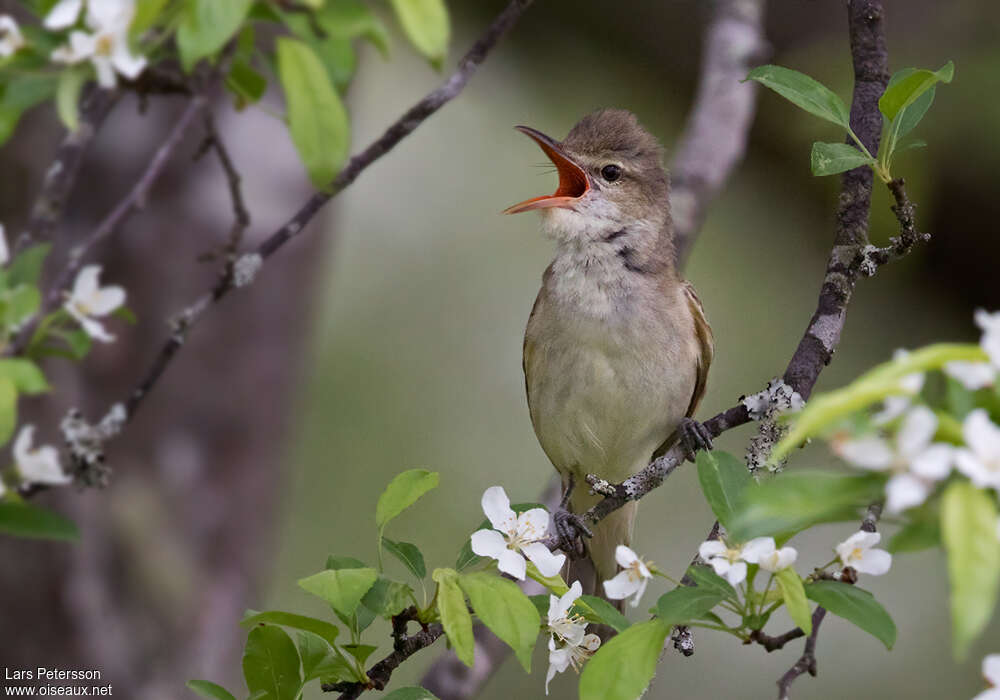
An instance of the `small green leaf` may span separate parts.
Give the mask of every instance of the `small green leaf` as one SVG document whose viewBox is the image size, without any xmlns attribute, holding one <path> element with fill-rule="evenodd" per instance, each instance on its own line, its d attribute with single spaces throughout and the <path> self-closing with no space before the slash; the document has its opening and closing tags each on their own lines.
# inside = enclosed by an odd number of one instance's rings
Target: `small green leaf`
<svg viewBox="0 0 1000 700">
<path fill-rule="evenodd" d="M 251 694 L 260 693 L 259 697 L 263 700 L 296 700 L 301 686 L 300 661 L 297 649 L 291 639 L 280 626 L 262 625 L 253 628 L 249 633 L 242 661 L 242 667 L 247 688 Z"/>
<path fill-rule="evenodd" d="M 387 30 L 379 18 L 360 0 L 328 0 L 316 15 L 317 22 L 330 38 L 341 40 L 348 40 L 361 37 L 371 42 L 385 57 L 389 53 L 389 39 Z"/>
<path fill-rule="evenodd" d="M 811 168 L 813 176 L 825 176 L 839 173 L 866 165 L 873 165 L 875 161 L 859 151 L 856 147 L 843 143 L 833 143 L 815 142 L 812 147 L 811 158 Z"/>
<path fill-rule="evenodd" d="M 46 101 L 54 95 L 56 89 L 58 77 L 53 73 L 43 74 L 39 73 L 12 77 L 6 83 L 0 99 L 0 145 L 4 144 L 13 133 L 23 113 L 40 103 Z"/>
<path fill-rule="evenodd" d="M 799 107 L 814 115 L 848 129 L 849 125 L 849 112 L 844 102 L 828 88 L 812 78 L 800 72 L 774 65 L 766 65 L 752 69 L 748 75 L 747 79 L 756 81 L 773 90 Z"/>
<path fill-rule="evenodd" d="M 248 103 L 257 103 L 267 90 L 267 78 L 254 69 L 246 60 L 234 60 L 226 81 L 226 86 L 238 97 L 237 108 L 241 108 Z"/>
<path fill-rule="evenodd" d="M 378 648 L 372 645 L 356 644 L 343 644 L 343 649 L 350 654 L 363 666 L 368 657 Z"/>
<path fill-rule="evenodd" d="M 807 635 L 812 634 L 812 623 L 811 612 L 802 581 L 793 568 L 787 567 L 775 573 L 775 574 L 785 605 L 793 622 Z"/>
<path fill-rule="evenodd" d="M 186 683 L 188 688 L 194 692 L 199 696 L 211 700 L 236 700 L 232 694 L 222 686 L 206 680 L 191 680 Z"/>
<path fill-rule="evenodd" d="M 40 243 L 25 249 L 12 260 L 6 271 L 8 286 L 12 289 L 20 285 L 37 286 L 41 273 L 43 265 L 51 249 L 51 243 Z"/>
<path fill-rule="evenodd" d="M 970 645 L 983 630 L 991 618 L 996 604 L 1000 577 L 1000 545 L 996 533 L 998 518 L 997 507 L 993 497 L 985 491 L 977 489 L 968 481 L 956 481 L 948 486 L 941 499 L 941 529 L 947 558 L 951 593 L 951 606 L 954 652 L 957 659 L 964 658 Z"/>
<path fill-rule="evenodd" d="M 362 605 L 380 617 L 389 618 L 398 614 L 414 603 L 413 592 L 409 586 L 380 576 L 375 583 L 362 599 Z"/>
<path fill-rule="evenodd" d="M 669 627 L 696 619 L 710 610 L 725 597 L 719 592 L 696 587 L 680 586 L 660 596 L 657 603 L 656 613 L 663 624 Z"/>
<path fill-rule="evenodd" d="M 418 51 L 426 57 L 436 68 L 440 68 L 447 52 L 450 33 L 450 22 L 446 6 L 442 0 L 392 0 L 392 4 L 403 29 L 409 39 Z"/>
<path fill-rule="evenodd" d="M 459 576 L 459 585 L 468 596 L 473 609 L 481 621 L 500 639 L 510 646 L 526 672 L 530 673 L 532 653 L 539 633 L 540 617 L 534 605 L 515 583 L 491 573 L 479 572 Z"/>
<path fill-rule="evenodd" d="M 782 473 L 763 483 L 753 485 L 746 490 L 741 508 L 734 516 L 730 534 L 735 541 L 744 542 L 756 537 L 796 532 L 819 523 L 859 519 L 861 510 L 882 496 L 886 477 L 878 474 L 863 474 L 859 475 L 812 471 Z"/>
<path fill-rule="evenodd" d="M 4 311 L 4 321 L 8 327 L 20 325 L 23 321 L 37 312 L 41 303 L 41 294 L 36 286 L 22 284 L 9 291 L 6 295 L 6 307 Z"/>
<path fill-rule="evenodd" d="M 148 30 L 154 26 L 161 15 L 162 11 L 168 0 L 137 0 L 135 14 L 129 32 L 131 37 L 138 38 Z"/>
<path fill-rule="evenodd" d="M 728 599 L 737 600 L 737 595 L 735 589 L 723 578 L 719 576 L 708 566 L 697 565 L 689 567 L 686 574 L 696 585 L 699 588 L 716 593 L 722 597 Z"/>
<path fill-rule="evenodd" d="M 397 541 L 382 537 L 382 541 L 385 549 L 403 563 L 406 568 L 417 578 L 422 580 L 426 575 L 426 568 L 423 556 L 419 549 L 415 545 L 407 542 Z"/>
<path fill-rule="evenodd" d="M 334 555 L 330 555 L 326 561 L 325 568 L 334 570 L 347 569 L 355 569 L 366 568 L 366 564 L 360 560 L 352 557 Z"/>
<path fill-rule="evenodd" d="M 745 465 L 733 456 L 721 451 L 704 452 L 697 452 L 696 463 L 699 481 L 704 495 L 717 518 L 722 525 L 728 527 L 735 508 L 744 491 L 753 481 Z"/>
<path fill-rule="evenodd" d="M 433 580 L 438 583 L 437 606 L 445 633 L 459 659 L 470 668 L 473 666 L 475 641 L 473 635 L 472 620 L 465 601 L 465 597 L 458 583 L 459 574 L 453 569 L 436 569 L 432 575 Z"/>
<path fill-rule="evenodd" d="M 413 504 L 424 494 L 437 486 L 439 482 L 439 473 L 420 469 L 412 469 L 397 475 L 387 486 L 378 501 L 376 511 L 376 524 L 381 531 L 387 523 Z"/>
<path fill-rule="evenodd" d="M 642 694 L 653 677 L 660 654 L 671 626 L 657 619 L 635 624 L 602 646 L 584 666 L 580 677 L 579 700 L 634 700 Z"/>
<path fill-rule="evenodd" d="M 281 36 L 277 41 L 278 74 L 285 93 L 290 134 L 314 186 L 321 189 L 327 187 L 347 158 L 349 145 L 349 123 L 346 111 L 331 83 L 328 73 L 316 54 L 305 42 Z"/>
<path fill-rule="evenodd" d="M 901 110 L 912 104 L 921 96 L 939 82 L 950 83 L 954 75 L 954 64 L 950 61 L 938 71 L 922 70 L 915 70 L 909 73 L 889 86 L 879 100 L 879 108 L 883 115 L 891 122 Z"/>
<path fill-rule="evenodd" d="M 889 650 L 894 645 L 897 633 L 896 626 L 889 615 L 870 593 L 843 582 L 821 580 L 806 584 L 804 588 L 806 596 L 823 607 L 831 613 L 852 623 L 880 640 Z"/>
<path fill-rule="evenodd" d="M 620 633 L 632 625 L 625 616 L 605 599 L 590 595 L 582 595 L 579 600 L 589 606 L 592 612 L 587 612 L 579 610 L 589 621 L 608 625 Z M 548 599 L 546 595 L 545 600 L 545 613 L 547 614 Z"/>
<path fill-rule="evenodd" d="M 339 629 L 334 625 L 323 620 L 297 614 L 279 611 L 271 611 L 259 612 L 248 609 L 240 623 L 242 627 L 251 627 L 263 623 L 268 623 L 311 632 L 323 638 L 330 644 L 334 644 L 339 633 Z"/>
<path fill-rule="evenodd" d="M 346 616 L 352 615 L 363 597 L 373 585 L 377 578 L 377 572 L 370 568 L 326 570 L 302 579 L 298 581 L 298 585 L 308 592 L 325 600 L 338 612 Z"/>
<path fill-rule="evenodd" d="M 78 69 L 67 69 L 60 72 L 55 99 L 58 116 L 66 128 L 72 132 L 76 131 L 79 125 L 78 103 L 81 91 L 89 76 L 89 71 Z"/>
<path fill-rule="evenodd" d="M 438 700 L 438 698 L 429 691 L 421 687 L 415 687 L 411 686 L 397 689 L 383 696 L 381 700 Z"/>
<path fill-rule="evenodd" d="M 79 531 L 74 523 L 57 513 L 23 502 L 0 502 L 0 532 L 21 537 L 43 539 L 74 541 L 79 540 Z"/>
<path fill-rule="evenodd" d="M 211 56 L 221 49 L 237 31 L 246 17 L 253 0 L 185 0 L 176 36 L 183 69 L 188 73 L 200 59 Z"/>
<path fill-rule="evenodd" d="M 302 664 L 303 683 L 318 678 L 335 681 L 362 681 L 357 672 L 341 653 L 324 638 L 311 632 L 304 630 L 297 632 L 297 645 Z"/>
<path fill-rule="evenodd" d="M 0 377 L 5 377 L 14 385 L 18 392 L 31 395 L 49 392 L 51 389 L 42 370 L 33 361 L 22 358 L 0 358 Z"/>
<path fill-rule="evenodd" d="M 16 426 L 17 414 L 17 391 L 16 387 L 11 379 L 6 377 L 0 376 L 0 445 L 5 444 L 9 440 L 13 433 Z"/>
</svg>

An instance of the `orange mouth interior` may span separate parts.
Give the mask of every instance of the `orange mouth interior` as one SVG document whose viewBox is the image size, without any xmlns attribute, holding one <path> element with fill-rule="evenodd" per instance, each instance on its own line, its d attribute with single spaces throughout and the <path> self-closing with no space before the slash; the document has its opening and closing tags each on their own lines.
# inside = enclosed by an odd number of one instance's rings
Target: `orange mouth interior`
<svg viewBox="0 0 1000 700">
<path fill-rule="evenodd" d="M 538 209 L 558 207 L 569 208 L 589 191 L 590 187 L 586 173 L 577 165 L 551 144 L 528 129 L 520 129 L 535 141 L 556 167 L 559 179 L 558 187 L 552 195 L 545 195 L 529 199 L 509 207 L 502 213 L 513 214 Z"/>
</svg>

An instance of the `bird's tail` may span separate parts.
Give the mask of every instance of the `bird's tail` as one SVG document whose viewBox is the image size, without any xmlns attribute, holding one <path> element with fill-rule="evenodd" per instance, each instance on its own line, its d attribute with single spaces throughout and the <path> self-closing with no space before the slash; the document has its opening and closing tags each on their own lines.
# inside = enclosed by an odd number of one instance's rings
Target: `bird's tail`
<svg viewBox="0 0 1000 700">
<path fill-rule="evenodd" d="M 615 558 L 615 551 L 618 545 L 630 546 L 637 510 L 638 503 L 632 500 L 613 512 L 591 527 L 594 536 L 586 541 L 586 558 L 568 562 L 566 583 L 580 580 L 584 594 L 596 595 L 606 599 L 602 582 L 610 579 L 616 575 L 618 568 Z M 580 515 L 585 512 L 602 497 L 589 494 L 585 489 L 577 489 L 571 498 L 571 511 Z M 621 610 L 624 601 L 609 601 Z"/>
</svg>

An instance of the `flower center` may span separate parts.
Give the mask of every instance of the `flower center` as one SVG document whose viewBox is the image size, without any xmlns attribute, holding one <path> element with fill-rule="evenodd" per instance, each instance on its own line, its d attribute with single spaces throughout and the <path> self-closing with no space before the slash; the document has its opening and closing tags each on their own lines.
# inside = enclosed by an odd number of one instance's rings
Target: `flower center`
<svg viewBox="0 0 1000 700">
<path fill-rule="evenodd" d="M 859 547 L 855 547 L 851 552 L 848 559 L 855 560 L 859 560 L 863 558 L 863 554 L 864 550 Z"/>
<path fill-rule="evenodd" d="M 108 34 L 103 34 L 96 39 L 95 54 L 102 56 L 110 56 L 112 52 L 113 44 L 112 37 Z"/>
</svg>

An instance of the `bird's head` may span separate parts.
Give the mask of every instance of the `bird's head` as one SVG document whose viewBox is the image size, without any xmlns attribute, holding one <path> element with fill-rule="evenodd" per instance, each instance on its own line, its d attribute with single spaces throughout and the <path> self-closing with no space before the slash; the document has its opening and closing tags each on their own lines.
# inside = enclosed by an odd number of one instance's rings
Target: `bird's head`
<svg viewBox="0 0 1000 700">
<path fill-rule="evenodd" d="M 669 214 L 668 178 L 661 162 L 662 150 L 656 138 L 646 131 L 630 111 L 616 109 L 604 109 L 586 116 L 575 125 L 561 143 L 533 128 L 522 126 L 515 127 L 534 140 L 554 164 L 559 176 L 558 188 L 553 194 L 532 198 L 508 208 L 504 213 L 511 214 L 534 210 L 542 211 L 544 227 L 558 239 L 593 240 L 618 230 L 638 227 L 658 232 L 666 227 Z"/>
</svg>

